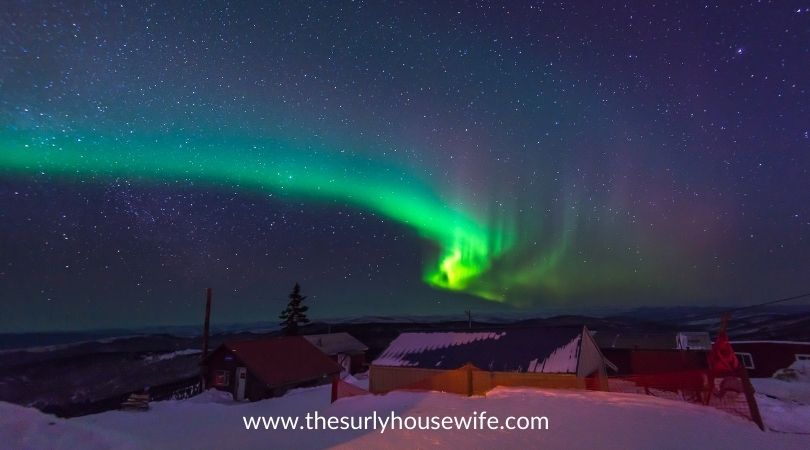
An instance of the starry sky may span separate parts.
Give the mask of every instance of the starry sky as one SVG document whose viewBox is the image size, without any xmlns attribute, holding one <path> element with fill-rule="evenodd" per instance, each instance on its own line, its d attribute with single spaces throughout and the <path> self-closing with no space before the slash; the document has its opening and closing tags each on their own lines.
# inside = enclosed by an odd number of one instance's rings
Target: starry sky
<svg viewBox="0 0 810 450">
<path fill-rule="evenodd" d="M 810 3 L 806 2 L 375 2 L 61 2 L 5 0 L 0 17 L 0 331 L 117 328 L 199 323 L 206 286 L 213 286 L 215 323 L 275 321 L 294 282 L 300 282 L 315 318 L 413 314 L 463 314 L 463 310 L 528 314 L 548 308 L 590 308 L 685 305 L 742 305 L 810 291 Z"/>
</svg>

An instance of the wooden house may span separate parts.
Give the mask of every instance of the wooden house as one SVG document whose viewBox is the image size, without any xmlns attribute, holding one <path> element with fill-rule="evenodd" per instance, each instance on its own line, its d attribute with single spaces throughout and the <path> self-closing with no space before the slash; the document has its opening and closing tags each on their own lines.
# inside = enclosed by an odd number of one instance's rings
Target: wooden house
<svg viewBox="0 0 810 450">
<path fill-rule="evenodd" d="M 671 373 L 695 370 L 702 370 L 708 368 L 707 355 L 711 348 L 711 342 L 709 334 L 705 332 L 637 332 L 631 331 L 601 330 L 593 333 L 595 339 L 605 357 L 617 366 L 616 375 L 650 374 Z"/>
<path fill-rule="evenodd" d="M 765 340 L 757 341 L 732 341 L 731 345 L 740 362 L 748 371 L 749 376 L 753 378 L 763 378 L 772 377 L 777 370 L 788 367 L 796 361 L 810 360 L 810 342 Z"/>
<path fill-rule="evenodd" d="M 606 388 L 606 361 L 586 327 L 573 328 L 521 328 L 492 331 L 401 333 L 372 364 L 370 370 L 370 390 L 376 394 L 398 389 L 436 390 L 470 395 L 483 393 L 497 386 L 528 386 L 554 388 L 584 388 L 590 383 Z"/>
<path fill-rule="evenodd" d="M 366 367 L 365 355 L 368 347 L 347 332 L 340 332 L 338 333 L 320 334 L 303 336 L 305 339 L 339 364 L 342 368 L 342 374 L 352 374 L 364 371 Z"/>
<path fill-rule="evenodd" d="M 322 384 L 329 382 L 340 373 L 342 367 L 302 337 L 292 336 L 266 339 L 224 343 L 207 356 L 201 363 L 206 388 L 210 387 L 230 392 L 237 401 L 248 399 L 252 401 L 282 395 L 290 388 Z"/>
</svg>

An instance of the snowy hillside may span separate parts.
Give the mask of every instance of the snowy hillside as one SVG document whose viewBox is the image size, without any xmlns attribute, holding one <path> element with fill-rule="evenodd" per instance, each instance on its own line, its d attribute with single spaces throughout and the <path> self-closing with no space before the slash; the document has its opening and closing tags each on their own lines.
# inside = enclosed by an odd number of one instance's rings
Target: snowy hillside
<svg viewBox="0 0 810 450">
<path fill-rule="evenodd" d="M 130 447 L 157 449 L 193 448 L 378 448 L 614 448 L 618 449 L 679 448 L 810 448 L 810 436 L 760 431 L 754 424 L 710 408 L 637 395 L 596 392 L 497 388 L 485 397 L 465 397 L 451 394 L 394 392 L 384 396 L 366 396 L 347 398 L 329 405 L 329 385 L 293 391 L 284 397 L 252 403 L 234 403 L 221 393 L 210 391 L 189 400 L 154 403 L 149 412 L 111 412 L 65 420 L 43 415 L 36 410 L 0 403 L 0 441 L 16 449 L 53 448 L 72 448 L 80 441 L 85 449 L 125 448 Z M 299 431 L 244 430 L 243 415 L 303 415 L 316 410 L 327 416 L 357 416 L 395 411 L 402 416 L 447 415 L 468 416 L 474 411 L 486 411 L 491 416 L 548 416 L 549 429 L 540 431 L 418 431 Z"/>
</svg>

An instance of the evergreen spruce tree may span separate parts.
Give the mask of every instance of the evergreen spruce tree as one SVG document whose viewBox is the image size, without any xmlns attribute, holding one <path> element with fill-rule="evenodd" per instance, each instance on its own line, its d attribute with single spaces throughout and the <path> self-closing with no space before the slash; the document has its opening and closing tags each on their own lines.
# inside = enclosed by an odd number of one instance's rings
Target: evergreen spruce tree
<svg viewBox="0 0 810 450">
<path fill-rule="evenodd" d="M 279 317 L 282 320 L 281 325 L 285 334 L 290 335 L 297 335 L 299 326 L 310 322 L 306 316 L 307 306 L 301 304 L 307 297 L 300 295 L 300 287 L 297 282 L 289 296 L 290 301 L 287 306 L 281 313 Z"/>
</svg>

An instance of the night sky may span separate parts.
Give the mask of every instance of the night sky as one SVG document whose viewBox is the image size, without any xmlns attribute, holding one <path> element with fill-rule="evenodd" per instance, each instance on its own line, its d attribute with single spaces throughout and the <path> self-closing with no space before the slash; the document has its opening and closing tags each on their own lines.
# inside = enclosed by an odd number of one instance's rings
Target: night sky
<svg viewBox="0 0 810 450">
<path fill-rule="evenodd" d="M 810 291 L 810 3 L 806 2 L 576 2 L 568 3 L 336 2 L 307 6 L 300 2 L 0 2 L 0 331 L 81 329 L 199 323 L 206 286 L 215 288 L 214 319 L 217 323 L 275 321 L 294 282 L 300 282 L 315 318 L 379 315 L 538 311 L 543 309 L 689 305 L 741 305 Z"/>
</svg>

